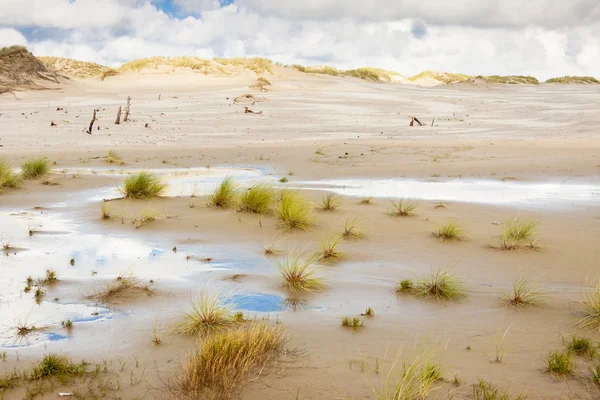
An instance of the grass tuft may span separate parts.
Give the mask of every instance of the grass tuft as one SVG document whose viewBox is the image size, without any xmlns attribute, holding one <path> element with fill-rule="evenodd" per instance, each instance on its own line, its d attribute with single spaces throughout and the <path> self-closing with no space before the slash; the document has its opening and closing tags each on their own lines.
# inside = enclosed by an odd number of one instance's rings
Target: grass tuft
<svg viewBox="0 0 600 400">
<path fill-rule="evenodd" d="M 102 203 L 100 212 L 101 214 L 101 218 L 104 220 L 110 219 L 112 215 L 112 208 L 105 202 Z"/>
<path fill-rule="evenodd" d="M 265 243 L 264 247 L 264 251 L 266 255 L 272 255 L 279 254 L 283 251 L 278 248 L 279 244 L 283 242 L 286 238 L 280 238 L 276 240 L 272 239 L 266 242 Z"/>
<path fill-rule="evenodd" d="M 342 319 L 342 323 L 341 323 L 343 327 L 350 327 L 354 330 L 364 326 L 364 322 L 357 317 L 352 317 L 354 318 L 348 317 L 343 317 Z"/>
<path fill-rule="evenodd" d="M 211 207 L 222 208 L 222 209 L 231 207 L 235 204 L 236 198 L 236 193 L 235 186 L 231 177 L 226 177 L 221 183 L 214 191 L 214 192 L 207 197 L 207 205 Z"/>
<path fill-rule="evenodd" d="M 161 196 L 168 185 L 161 182 L 160 178 L 149 172 L 143 171 L 132 175 L 125 179 L 123 186 L 119 188 L 120 192 L 126 197 L 134 199 L 149 199 Z"/>
<path fill-rule="evenodd" d="M 552 351 L 547 355 L 546 360 L 547 372 L 555 373 L 560 376 L 566 376 L 570 375 L 573 371 L 574 367 L 574 363 L 569 352 Z"/>
<path fill-rule="evenodd" d="M 108 283 L 104 289 L 88 297 L 88 298 L 99 301 L 101 303 L 110 303 L 122 299 L 129 298 L 137 294 L 143 293 L 150 296 L 153 292 L 149 284 L 147 285 L 142 284 L 142 280 L 129 274 L 127 275 L 120 275 L 116 277 L 114 281 Z"/>
<path fill-rule="evenodd" d="M 502 248 L 506 250 L 511 250 L 518 249 L 525 246 L 525 247 L 536 248 L 535 240 L 534 237 L 536 229 L 539 225 L 539 221 L 532 219 L 521 219 L 517 217 L 506 222 L 504 230 L 502 234 Z"/>
<path fill-rule="evenodd" d="M 7 161 L 0 159 L 0 188 L 15 188 L 19 186 L 20 180 L 18 176 L 14 173 L 12 164 Z"/>
<path fill-rule="evenodd" d="M 527 398 L 526 394 L 521 394 L 515 397 L 511 396 L 508 392 L 508 388 L 504 389 L 503 391 L 497 386 L 483 380 L 479 379 L 477 383 L 473 385 L 473 396 L 474 400 L 526 400 Z"/>
<path fill-rule="evenodd" d="M 365 312 L 364 315 L 366 316 L 373 317 L 375 315 L 374 310 L 370 307 L 368 307 Z"/>
<path fill-rule="evenodd" d="M 315 221 L 312 215 L 312 205 L 296 191 L 284 191 L 281 195 L 280 203 L 277 212 L 278 219 L 281 226 L 288 230 L 308 230 L 313 225 Z"/>
<path fill-rule="evenodd" d="M 207 289 L 202 289 L 197 299 L 190 302 L 190 310 L 185 312 L 185 320 L 175 325 L 173 329 L 175 333 L 192 336 L 207 336 L 215 333 L 232 325 L 234 321 L 233 317 L 233 313 L 231 309 L 222 298 L 222 292 L 209 293 Z"/>
<path fill-rule="evenodd" d="M 61 355 L 52 353 L 44 356 L 42 360 L 38 365 L 34 367 L 29 378 L 31 380 L 35 380 L 51 378 L 64 378 L 70 376 L 84 376 L 86 369 L 86 364 L 84 363 L 76 364 L 67 358 Z"/>
<path fill-rule="evenodd" d="M 435 270 L 432 270 L 429 276 L 419 281 L 414 287 L 413 292 L 416 296 L 423 297 L 432 297 L 438 300 L 458 300 L 467 297 L 462 280 L 458 279 L 452 271 L 452 266 Z"/>
<path fill-rule="evenodd" d="M 335 193 L 331 192 L 328 192 L 324 194 L 323 193 L 320 204 L 319 209 L 323 211 L 336 211 L 341 204 L 341 197 Z"/>
<path fill-rule="evenodd" d="M 516 308 L 523 307 L 537 306 L 543 303 L 545 299 L 545 295 L 539 288 L 539 283 L 523 276 L 518 278 L 514 281 L 512 291 L 501 295 L 500 300 L 507 305 L 512 306 Z"/>
<path fill-rule="evenodd" d="M 191 398 L 198 398 L 223 399 L 231 398 L 250 372 L 255 371 L 261 371 L 284 350 L 289 339 L 283 329 L 279 327 L 273 327 L 263 323 L 227 331 L 216 334 L 199 343 L 197 350 L 189 357 L 176 382 L 175 390 Z"/>
<path fill-rule="evenodd" d="M 442 225 L 437 228 L 437 230 L 432 232 L 432 236 L 444 241 L 451 240 L 462 240 L 464 235 L 464 231 L 455 221 L 451 220 Z"/>
<path fill-rule="evenodd" d="M 321 241 L 320 246 L 320 251 L 317 253 L 318 257 L 318 261 L 324 263 L 332 263 L 337 261 L 343 255 L 337 248 L 341 239 L 341 235 L 334 235 L 328 236 L 324 235 Z"/>
<path fill-rule="evenodd" d="M 349 217 L 345 218 L 344 224 L 344 228 L 341 234 L 342 238 L 347 240 L 358 239 L 365 237 L 365 233 L 360 230 L 359 225 L 359 219 L 355 217 L 353 218 Z"/>
<path fill-rule="evenodd" d="M 596 354 L 596 349 L 589 339 L 585 337 L 580 337 L 573 335 L 569 341 L 565 341 L 563 337 L 563 343 L 565 343 L 567 350 L 580 356 L 589 355 L 592 359 Z"/>
<path fill-rule="evenodd" d="M 409 201 L 403 198 L 397 200 L 390 200 L 393 207 L 392 211 L 389 213 L 393 216 L 405 217 L 410 216 L 415 216 L 415 211 L 418 207 L 418 203 Z"/>
<path fill-rule="evenodd" d="M 583 299 L 582 304 L 584 316 L 576 323 L 579 327 L 592 329 L 600 331 L 600 278 L 597 278 L 590 286 L 583 289 Z"/>
<path fill-rule="evenodd" d="M 27 160 L 22 164 L 21 169 L 21 174 L 24 179 L 35 179 L 41 177 L 45 175 L 49 172 L 50 168 L 46 158 L 31 158 Z"/>
<path fill-rule="evenodd" d="M 600 385 L 600 363 L 599 363 L 592 367 L 590 367 L 590 371 L 592 374 L 592 379 L 595 384 Z"/>
<path fill-rule="evenodd" d="M 106 157 L 105 156 L 105 161 L 108 163 L 122 163 L 122 159 L 120 155 L 114 150 L 109 150 Z"/>
<path fill-rule="evenodd" d="M 249 212 L 260 214 L 264 214 L 268 213 L 275 198 L 275 193 L 272 187 L 266 184 L 258 184 L 243 192 L 240 198 L 239 205 L 239 210 Z"/>
<path fill-rule="evenodd" d="M 372 204 L 372 197 L 368 196 L 364 196 L 366 197 L 361 197 L 357 204 L 362 205 L 368 205 Z"/>
<path fill-rule="evenodd" d="M 314 257 L 303 258 L 298 254 L 294 254 L 282 259 L 277 260 L 277 267 L 281 277 L 281 286 L 295 293 L 300 292 L 305 292 L 309 293 L 318 292 L 324 290 L 326 286 L 324 279 L 318 276 L 316 267 L 314 263 Z"/>
<path fill-rule="evenodd" d="M 145 206 L 140 212 L 132 221 L 133 224 L 136 230 L 147 223 L 155 221 L 159 215 L 157 211 L 153 207 Z"/>
<path fill-rule="evenodd" d="M 413 281 L 408 279 L 403 279 L 398 285 L 396 291 L 399 292 L 405 292 L 410 291 L 413 289 L 414 285 Z"/>
</svg>

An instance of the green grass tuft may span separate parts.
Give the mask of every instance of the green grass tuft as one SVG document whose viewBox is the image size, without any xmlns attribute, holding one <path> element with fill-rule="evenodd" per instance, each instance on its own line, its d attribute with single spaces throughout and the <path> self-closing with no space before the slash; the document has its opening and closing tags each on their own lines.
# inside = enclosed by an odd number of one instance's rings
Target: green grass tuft
<svg viewBox="0 0 600 400">
<path fill-rule="evenodd" d="M 243 192 L 240 198 L 239 205 L 240 211 L 253 212 L 251 213 L 264 214 L 270 212 L 270 208 L 275 198 L 275 193 L 272 187 L 266 184 L 258 184 Z"/>
<path fill-rule="evenodd" d="M 47 174 L 50 170 L 49 164 L 45 158 L 31 158 L 27 160 L 22 164 L 21 169 L 21 173 L 24 179 L 35 179 L 43 176 Z"/>
<path fill-rule="evenodd" d="M 592 374 L 592 379 L 595 384 L 600 385 L 600 363 L 599 363 L 592 367 L 590 367 L 590 371 Z"/>
<path fill-rule="evenodd" d="M 539 221 L 532 219 L 522 219 L 517 217 L 507 221 L 502 235 L 502 248 L 508 250 L 518 249 L 524 246 L 535 248 L 536 246 L 534 237 L 536 229 L 539 225 Z"/>
<path fill-rule="evenodd" d="M 33 368 L 31 375 L 29 377 L 30 380 L 34 380 L 52 378 L 64 378 L 70 376 L 84 376 L 86 368 L 86 363 L 75 364 L 67 358 L 61 355 L 50 353 L 52 354 L 45 355 L 41 362 Z"/>
<path fill-rule="evenodd" d="M 19 186 L 20 180 L 18 176 L 14 173 L 12 165 L 7 160 L 0 159 L 0 188 L 15 188 Z"/>
<path fill-rule="evenodd" d="M 308 200 L 304 198 L 296 191 L 285 191 L 281 193 L 281 198 L 277 212 L 280 226 L 288 230 L 308 230 L 313 225 L 315 221 L 312 215 L 313 208 Z"/>
<path fill-rule="evenodd" d="M 226 177 L 216 189 L 207 198 L 207 205 L 211 207 L 221 208 L 222 209 L 229 208 L 235 205 L 236 199 L 236 191 L 235 186 L 231 177 Z"/>
<path fill-rule="evenodd" d="M 341 239 L 341 235 L 334 235 L 328 236 L 324 235 L 321 241 L 320 246 L 320 250 L 317 254 L 319 262 L 324 263 L 332 263 L 338 260 L 343 255 L 337 248 Z"/>
<path fill-rule="evenodd" d="M 209 293 L 207 289 L 202 289 L 197 299 L 190 302 L 190 310 L 185 312 L 185 320 L 175 325 L 173 329 L 175 333 L 193 336 L 208 336 L 231 326 L 234 322 L 234 315 L 230 306 L 226 304 L 221 292 Z"/>
<path fill-rule="evenodd" d="M 119 188 L 120 192 L 126 197 L 134 199 L 149 199 L 161 196 L 166 189 L 167 185 L 161 182 L 160 178 L 149 172 L 143 171 L 139 173 L 134 174 L 126 178 L 122 187 Z"/>
<path fill-rule="evenodd" d="M 114 281 L 108 283 L 104 289 L 88 297 L 90 299 L 96 300 L 102 303 L 111 303 L 121 299 L 129 298 L 137 294 L 143 293 L 149 296 L 154 292 L 149 285 L 143 285 L 142 280 L 131 275 L 127 274 L 128 275 L 120 275 L 116 277 Z"/>
<path fill-rule="evenodd" d="M 545 295 L 539 288 L 539 283 L 531 280 L 524 276 L 518 278 L 515 281 L 511 292 L 502 294 L 500 298 L 502 302 L 515 308 L 524 307 L 537 306 L 543 303 L 545 299 Z"/>
<path fill-rule="evenodd" d="M 328 193 L 323 194 L 319 208 L 320 210 L 325 211 L 335 211 L 340 206 L 341 202 L 341 197 L 335 193 L 331 192 L 326 192 Z"/>
<path fill-rule="evenodd" d="M 416 210 L 418 206 L 418 202 L 411 202 L 403 198 L 397 200 L 390 200 L 394 209 L 389 213 L 393 216 L 405 217 L 408 216 L 414 216 Z"/>
<path fill-rule="evenodd" d="M 546 371 L 549 372 L 554 373 L 560 376 L 566 376 L 570 375 L 573 371 L 574 367 L 574 363 L 569 352 L 552 351 L 547 355 L 546 360 Z"/>
<path fill-rule="evenodd" d="M 294 293 L 303 292 L 310 293 L 319 292 L 325 289 L 326 284 L 323 278 L 318 276 L 317 269 L 314 263 L 314 258 L 310 257 L 304 258 L 297 254 L 293 254 L 285 258 L 277 260 L 277 268 L 281 276 L 281 286 L 289 290 Z"/>
<path fill-rule="evenodd" d="M 583 288 L 583 299 L 582 304 L 584 316 L 576 323 L 579 327 L 592 329 L 600 331 L 600 278 L 596 278 L 595 282 L 593 282 L 587 287 Z"/>
<path fill-rule="evenodd" d="M 432 236 L 444 241 L 451 240 L 462 240 L 464 236 L 464 231 L 455 221 L 451 220 L 442 225 L 437 228 L 437 230 L 432 232 Z"/>
<path fill-rule="evenodd" d="M 142 226 L 150 222 L 154 222 L 157 218 L 159 214 L 154 208 L 147 206 L 146 205 L 132 221 L 133 225 L 134 225 L 135 229 L 139 229 Z"/>
<path fill-rule="evenodd" d="M 106 157 L 105 156 L 105 161 L 108 163 L 122 163 L 122 159 L 120 155 L 114 150 L 109 150 Z"/>
<path fill-rule="evenodd" d="M 357 317 L 352 317 L 354 318 L 348 317 L 343 317 L 342 319 L 342 323 L 341 323 L 343 327 L 350 327 L 354 330 L 364 326 L 364 322 Z"/>
<path fill-rule="evenodd" d="M 366 236 L 365 233 L 360 230 L 359 225 L 359 219 L 355 217 L 353 218 L 349 217 L 345 218 L 344 224 L 344 228 L 341 234 L 341 237 L 346 240 L 360 239 Z"/>
<path fill-rule="evenodd" d="M 492 384 L 481 379 L 479 379 L 477 383 L 473 385 L 473 399 L 476 400 L 526 400 L 527 398 L 526 394 L 521 394 L 515 397 L 511 396 L 508 392 L 508 387 L 502 391 L 499 387 Z"/>
<path fill-rule="evenodd" d="M 467 296 L 462 280 L 458 279 L 452 271 L 452 266 L 435 270 L 432 270 L 429 276 L 417 282 L 412 292 L 417 296 L 422 297 L 432 297 L 438 300 L 459 300 Z"/>
<path fill-rule="evenodd" d="M 581 337 L 573 335 L 569 341 L 565 341 L 563 337 L 563 342 L 565 343 L 567 350 L 580 356 L 586 355 L 593 359 L 597 351 L 593 344 L 589 339 L 585 337 Z"/>
<path fill-rule="evenodd" d="M 405 292 L 410 291 L 413 289 L 414 285 L 413 281 L 408 279 L 404 279 L 398 284 L 396 292 Z"/>
<path fill-rule="evenodd" d="M 101 215 L 101 219 L 106 220 L 111 218 L 112 212 L 112 208 L 105 202 L 103 202 L 101 206 L 101 210 L 100 211 Z"/>
</svg>

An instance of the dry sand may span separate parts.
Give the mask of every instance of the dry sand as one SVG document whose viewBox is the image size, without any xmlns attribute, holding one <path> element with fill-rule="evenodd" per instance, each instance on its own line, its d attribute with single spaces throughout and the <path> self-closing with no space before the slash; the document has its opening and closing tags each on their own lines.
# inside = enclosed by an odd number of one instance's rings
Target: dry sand
<svg viewBox="0 0 600 400">
<path fill-rule="evenodd" d="M 358 205 L 356 197 L 344 197 L 341 209 L 333 213 L 315 211 L 318 223 L 311 232 L 282 233 L 274 216 L 264 216 L 261 228 L 255 216 L 206 208 L 202 197 L 192 209 L 187 194 L 149 202 L 122 200 L 108 202 L 121 219 L 99 220 L 99 205 L 124 178 L 120 175 L 103 174 L 103 168 L 155 169 L 211 166 L 216 179 L 231 173 L 218 168 L 256 168 L 262 178 L 275 180 L 293 171 L 288 183 L 341 178 L 406 178 L 443 181 L 451 179 L 588 184 L 600 186 L 599 89 L 589 86 L 542 86 L 440 87 L 426 88 L 305 74 L 280 68 L 265 76 L 273 85 L 267 93 L 249 89 L 257 76 L 212 77 L 184 72 L 165 74 L 126 74 L 102 81 L 75 79 L 53 90 L 21 92 L 0 96 L 0 156 L 18 165 L 29 156 L 42 155 L 54 162 L 56 187 L 29 180 L 21 189 L 5 190 L 0 196 L 0 235 L 29 250 L 2 258 L 0 313 L 7 360 L 0 363 L 0 372 L 28 366 L 47 352 L 63 352 L 77 360 L 111 360 L 123 384 L 116 395 L 123 398 L 173 398 L 164 388 L 194 345 L 194 341 L 163 332 L 165 344 L 154 347 L 149 342 L 155 319 L 159 328 L 171 325 L 197 290 L 208 282 L 244 293 L 260 293 L 283 299 L 289 295 L 279 287 L 272 258 L 263 255 L 263 243 L 276 235 L 288 237 L 282 245 L 287 252 L 296 247 L 315 249 L 323 233 L 339 231 L 347 215 L 358 216 L 368 237 L 342 244 L 343 260 L 322 270 L 331 287 L 323 293 L 307 296 L 304 310 L 249 314 L 280 322 L 293 336 L 292 347 L 303 351 L 300 357 L 283 359 L 263 375 L 246 384 L 239 396 L 244 399 L 295 399 L 336 399 L 370 399 L 400 352 L 405 358 L 419 346 L 426 346 L 444 366 L 444 379 L 429 398 L 472 398 L 471 384 L 480 377 L 533 399 L 599 399 L 600 389 L 590 381 L 589 360 L 578 356 L 575 375 L 565 380 L 544 372 L 544 357 L 549 351 L 563 348 L 562 337 L 576 333 L 600 342 L 600 332 L 576 329 L 582 285 L 599 273 L 600 205 L 597 197 L 552 208 L 546 204 L 480 204 L 453 201 L 440 208 L 435 201 L 421 201 L 415 217 L 391 218 L 389 200 L 377 197 L 372 205 Z M 154 283 L 156 295 L 131 299 L 100 310 L 100 321 L 77 324 L 69 339 L 14 344 L 7 335 L 16 319 L 26 317 L 58 325 L 64 304 L 94 306 L 83 298 L 125 269 Z M 470 298 L 458 303 L 425 300 L 394 293 L 399 279 L 426 276 L 432 266 L 456 264 L 454 271 L 465 280 Z M 518 215 L 539 218 L 539 250 L 500 251 L 485 247 L 500 240 L 501 222 Z M 541 280 L 549 298 L 544 306 L 518 311 L 503 306 L 497 298 L 521 272 Z M 50 266 L 58 271 L 61 281 L 50 289 L 38 310 L 30 294 L 21 293 L 26 275 L 41 276 Z M 465 241 L 440 242 L 429 233 L 448 218 L 454 218 L 468 231 Z M 135 230 L 130 219 L 148 203 L 160 212 L 159 220 Z M 365 327 L 355 332 L 339 327 L 342 316 L 357 316 L 370 306 L 376 315 L 365 319 Z M 116 108 L 132 96 L 131 121 L 115 126 Z M 499 339 L 507 329 L 503 363 L 490 362 Z M 110 148 L 118 151 L 126 166 L 105 165 L 102 159 Z M 249 92 L 266 100 L 253 104 L 233 104 L 233 98 Z M 94 108 L 99 108 L 97 126 L 90 135 L 85 133 Z M 28 236 L 27 227 L 38 224 L 50 232 Z M 410 116 L 417 116 L 426 126 L 409 128 Z M 304 193 L 317 203 L 322 192 L 308 189 Z M 5 393 L 5 398 L 21 398 L 22 390 Z M 227 280 L 234 273 L 246 274 L 238 282 Z M 65 386 L 39 398 L 52 398 Z M 244 114 L 244 106 L 263 114 Z M 209 263 L 198 261 L 206 256 L 214 259 Z M 451 384 L 455 374 L 462 384 Z"/>
</svg>

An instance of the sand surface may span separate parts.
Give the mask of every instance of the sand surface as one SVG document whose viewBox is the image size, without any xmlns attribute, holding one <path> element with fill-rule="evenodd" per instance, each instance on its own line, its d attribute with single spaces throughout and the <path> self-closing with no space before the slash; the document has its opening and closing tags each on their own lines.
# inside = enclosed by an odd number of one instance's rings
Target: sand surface
<svg viewBox="0 0 600 400">
<path fill-rule="evenodd" d="M 167 74 L 128 74 L 101 80 L 75 80 L 51 90 L 22 92 L 0 97 L 0 156 L 17 166 L 29 156 L 45 156 L 53 163 L 50 176 L 57 185 L 42 185 L 40 180 L 26 181 L 20 189 L 4 190 L 0 196 L 0 236 L 23 249 L 0 258 L 0 340 L 7 355 L 0 372 L 26 367 L 48 352 L 62 352 L 78 360 L 109 360 L 121 385 L 111 394 L 121 398 L 174 398 L 165 388 L 196 343 L 167 331 L 198 290 L 206 285 L 233 290 L 247 316 L 267 317 L 290 332 L 296 357 L 287 356 L 244 385 L 239 395 L 242 399 L 373 399 L 392 364 L 425 346 L 444 367 L 443 377 L 429 398 L 472 398 L 472 385 L 479 377 L 534 399 L 599 399 L 600 391 L 588 369 L 595 361 L 576 356 L 575 374 L 566 380 L 544 372 L 546 353 L 564 348 L 562 339 L 578 333 L 599 343 L 600 332 L 576 328 L 584 284 L 600 274 L 600 112 L 600 90 L 591 86 L 418 87 L 312 75 L 277 69 L 265 76 L 274 84 L 267 93 L 249 88 L 257 76 L 215 77 L 183 72 Z M 281 187 L 297 187 L 316 204 L 331 183 L 344 199 L 336 212 L 314 211 L 318 223 L 309 232 L 283 232 L 274 216 L 262 217 L 205 207 L 204 195 L 226 176 L 232 176 L 241 188 L 262 180 Z M 281 245 L 284 255 L 294 249 L 316 250 L 323 235 L 341 231 L 347 216 L 356 217 L 367 237 L 340 243 L 343 259 L 320 270 L 330 285 L 325 292 L 296 298 L 280 288 L 273 257 L 264 255 L 263 245 L 274 238 L 285 238 Z M 394 292 L 403 277 L 417 280 L 443 265 L 452 265 L 467 287 L 469 297 L 461 302 L 439 302 Z M 146 169 L 160 173 L 170 185 L 167 198 L 151 201 L 111 200 L 114 217 L 105 222 L 99 217 L 102 200 L 119 197 L 116 189 L 128 173 Z M 154 292 L 106 306 L 85 298 L 125 271 L 153 283 Z M 500 251 L 488 247 L 499 243 L 503 222 L 515 216 L 539 219 L 538 250 Z M 522 273 L 539 280 L 548 298 L 543 306 L 519 310 L 505 307 L 497 298 Z M 41 277 L 49 267 L 57 270 L 60 281 L 48 289 L 40 306 L 23 289 L 26 276 Z M 422 197 L 415 216 L 404 218 L 390 216 L 390 197 Z M 465 240 L 441 243 L 430 233 L 450 218 L 466 229 Z M 454 190 L 411 191 L 407 182 L 473 184 L 463 197 L 451 197 Z M 16 341 L 11 333 L 16 322 L 25 319 L 50 329 L 25 341 Z M 363 317 L 366 326 L 354 332 L 339 326 L 342 316 L 359 316 L 368 307 L 375 309 L 375 317 Z M 148 204 L 159 212 L 158 220 L 135 230 L 130 221 Z M 115 125 L 116 109 L 124 104 L 132 96 L 130 121 Z M 106 164 L 103 159 L 109 149 L 117 150 L 126 165 Z M 152 346 L 150 340 L 154 325 L 163 332 L 164 345 Z M 262 102 L 233 104 L 233 99 L 248 92 Z M 374 180 L 390 183 L 379 196 L 368 191 Z M 59 326 L 66 317 L 79 318 L 70 334 Z M 503 362 L 493 363 L 499 338 L 508 330 L 502 343 Z M 86 133 L 94 107 L 99 118 L 91 135 Z M 68 385 L 38 398 L 55 398 L 58 391 L 73 391 Z M 360 196 L 375 196 L 371 205 L 357 204 Z M 6 399 L 23 397 L 23 390 L 6 392 Z M 425 125 L 409 127 L 410 116 L 417 116 Z M 354 182 L 360 189 L 346 191 L 344 182 Z M 502 197 L 502 183 L 516 198 Z M 494 191 L 486 193 L 485 184 L 493 182 Z M 248 108 L 263 114 L 243 113 Z"/>
</svg>

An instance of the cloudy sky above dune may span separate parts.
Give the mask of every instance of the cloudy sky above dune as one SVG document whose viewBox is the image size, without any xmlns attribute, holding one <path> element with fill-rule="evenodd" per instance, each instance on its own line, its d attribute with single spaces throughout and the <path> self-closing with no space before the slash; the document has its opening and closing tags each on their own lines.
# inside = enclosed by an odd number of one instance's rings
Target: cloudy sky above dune
<svg viewBox="0 0 600 400">
<path fill-rule="evenodd" d="M 328 64 L 341 68 L 376 66 L 412 75 L 426 69 L 474 74 L 514 74 L 533 75 L 543 79 L 563 75 L 589 75 L 600 77 L 600 0 L 250 0 L 0 0 L 0 46 L 17 44 L 27 45 L 34 54 L 62 56 L 116 66 L 132 59 L 150 56 L 196 55 L 203 57 L 229 57 L 262 56 L 287 64 L 321 65 Z"/>
</svg>

